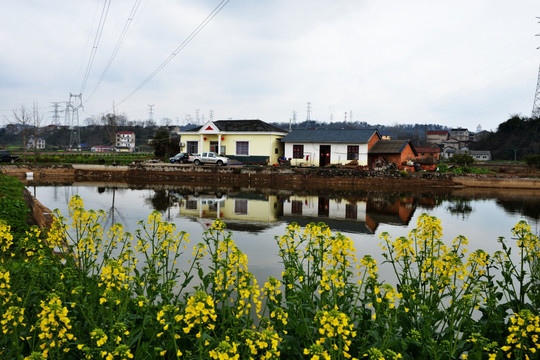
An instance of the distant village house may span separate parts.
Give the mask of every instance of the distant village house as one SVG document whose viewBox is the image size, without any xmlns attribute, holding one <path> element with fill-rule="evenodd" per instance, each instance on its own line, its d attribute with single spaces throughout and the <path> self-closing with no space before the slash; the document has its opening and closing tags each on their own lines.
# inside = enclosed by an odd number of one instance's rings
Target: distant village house
<svg viewBox="0 0 540 360">
<path fill-rule="evenodd" d="M 45 149 L 46 145 L 45 139 L 41 137 L 38 137 L 37 139 L 32 135 L 31 135 L 26 145 L 27 150 L 30 149 L 35 149 L 40 150 Z"/>
<path fill-rule="evenodd" d="M 126 152 L 135 152 L 135 133 L 130 131 L 121 131 L 116 133 L 116 136 L 115 147 L 117 151 Z"/>
</svg>

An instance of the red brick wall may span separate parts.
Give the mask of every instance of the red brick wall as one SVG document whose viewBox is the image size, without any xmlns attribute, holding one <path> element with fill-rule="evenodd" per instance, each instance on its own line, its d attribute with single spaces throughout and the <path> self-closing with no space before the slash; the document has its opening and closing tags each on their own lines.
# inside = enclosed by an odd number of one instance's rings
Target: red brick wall
<svg viewBox="0 0 540 360">
<path fill-rule="evenodd" d="M 411 144 L 407 144 L 404 150 L 402 151 L 401 156 L 401 160 L 400 164 L 402 161 L 411 160 L 412 160 L 416 158 L 416 156 L 413 151 L 410 145 Z"/>
<path fill-rule="evenodd" d="M 369 140 L 368 143 L 368 152 L 374 144 L 381 140 L 379 136 L 378 136 L 376 132 Z"/>
</svg>

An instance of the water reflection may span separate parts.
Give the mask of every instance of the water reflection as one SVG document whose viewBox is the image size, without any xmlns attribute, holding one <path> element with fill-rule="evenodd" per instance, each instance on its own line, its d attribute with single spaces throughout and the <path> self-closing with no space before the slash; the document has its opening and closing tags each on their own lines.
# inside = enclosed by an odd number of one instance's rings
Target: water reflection
<svg viewBox="0 0 540 360">
<path fill-rule="evenodd" d="M 358 253 L 357 258 L 369 254 L 381 263 L 381 278 L 391 278 L 391 272 L 383 269 L 378 237 L 381 232 L 387 232 L 393 237 L 406 236 L 415 227 L 417 218 L 425 212 L 441 219 L 445 241 L 449 243 L 457 236 L 464 235 L 469 239 L 471 249 L 483 249 L 490 253 L 501 249 L 497 240 L 501 235 L 510 239 L 512 227 L 523 218 L 531 223 L 534 232 L 538 232 L 540 192 L 506 190 L 502 192 L 480 189 L 467 189 L 420 192 L 385 192 L 374 190 L 362 190 L 347 192 L 328 191 L 323 194 L 309 191 L 297 192 L 280 189 L 266 189 L 214 188 L 172 185 L 134 186 L 119 183 L 111 184 L 76 183 L 61 186 L 51 185 L 36 186 L 30 190 L 43 204 L 51 209 L 57 208 L 66 216 L 70 196 L 77 194 L 83 198 L 86 209 L 102 209 L 108 212 L 107 226 L 119 221 L 126 226 L 126 231 L 133 232 L 138 228 L 137 223 L 147 218 L 152 210 L 161 211 L 164 220 L 174 223 L 178 230 L 186 231 L 194 242 L 200 241 L 202 234 L 217 217 L 223 219 L 240 249 L 248 256 L 250 269 L 261 283 L 269 276 L 280 277 L 282 269 L 275 238 L 286 233 L 286 225 L 294 221 L 303 226 L 310 222 L 326 222 L 334 233 L 339 232 L 351 238 Z"/>
<path fill-rule="evenodd" d="M 284 190 L 266 190 L 217 188 L 164 185 L 157 188 L 151 188 L 144 201 L 152 209 L 167 214 L 169 220 L 174 216 L 186 218 L 198 223 L 206 230 L 216 218 L 223 219 L 231 230 L 256 233 L 264 231 L 281 222 L 289 223 L 295 222 L 302 226 L 312 222 L 325 222 L 335 231 L 363 234 L 375 234 L 381 224 L 408 227 L 416 213 L 426 212 L 442 206 L 451 215 L 467 220 L 474 211 L 475 202 L 485 199 L 495 199 L 496 204 L 509 214 L 523 216 L 530 221 L 537 221 L 540 217 L 540 197 L 532 197 L 521 192 L 506 191 L 496 196 L 492 193 L 483 196 L 482 191 L 458 194 L 446 191 L 419 193 L 378 192 L 366 190 L 342 194 L 294 194 Z M 115 193 L 119 188 L 115 186 L 110 188 L 102 187 L 97 188 L 98 193 L 113 192 L 111 211 L 121 217 L 114 205 Z"/>
</svg>

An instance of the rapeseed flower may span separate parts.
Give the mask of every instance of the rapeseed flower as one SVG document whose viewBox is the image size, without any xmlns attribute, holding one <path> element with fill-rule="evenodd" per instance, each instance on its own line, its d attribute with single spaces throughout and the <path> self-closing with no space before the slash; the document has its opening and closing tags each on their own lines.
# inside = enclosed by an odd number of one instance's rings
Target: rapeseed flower
<svg viewBox="0 0 540 360">
<path fill-rule="evenodd" d="M 238 348 L 238 345 L 235 341 L 231 342 L 229 337 L 227 336 L 225 340 L 221 341 L 217 347 L 209 351 L 209 356 L 213 359 L 226 360 L 230 359 L 232 360 L 236 360 L 240 358 L 240 356 L 237 352 Z"/>
<path fill-rule="evenodd" d="M 40 342 L 40 348 L 43 350 L 54 348 L 62 348 L 67 342 L 76 340 L 73 334 L 69 333 L 72 327 L 70 318 L 68 316 L 68 308 L 63 305 L 61 300 L 56 294 L 52 294 L 49 301 L 41 301 L 41 305 L 42 311 L 38 314 L 37 327 L 39 331 L 38 337 Z"/>
</svg>

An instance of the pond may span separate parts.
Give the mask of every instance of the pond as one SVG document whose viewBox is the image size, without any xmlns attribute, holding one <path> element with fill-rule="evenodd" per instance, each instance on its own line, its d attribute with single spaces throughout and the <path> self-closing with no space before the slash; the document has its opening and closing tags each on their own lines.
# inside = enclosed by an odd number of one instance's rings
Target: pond
<svg viewBox="0 0 540 360">
<path fill-rule="evenodd" d="M 531 190 L 511 190 L 497 191 L 482 189 L 443 190 L 436 192 L 386 192 L 371 190 L 361 190 L 344 194 L 295 193 L 285 190 L 227 189 L 168 185 L 141 187 L 131 187 L 125 184 L 91 184 L 80 183 L 67 185 L 44 185 L 28 186 L 28 190 L 50 209 L 59 209 L 64 216 L 68 216 L 68 201 L 74 195 L 82 196 L 86 209 L 102 209 L 107 212 L 106 225 L 120 222 L 132 233 L 140 220 L 145 220 L 153 210 L 161 212 L 164 220 L 176 224 L 177 229 L 189 233 L 192 244 L 198 242 L 202 234 L 216 218 L 221 218 L 232 233 L 232 238 L 249 259 L 249 268 L 261 284 L 269 276 L 281 277 L 282 269 L 275 237 L 285 234 L 287 225 L 294 221 L 303 226 L 311 222 L 326 222 L 334 233 L 339 232 L 351 238 L 357 251 L 357 258 L 370 254 L 381 263 L 382 258 L 379 246 L 379 234 L 387 231 L 393 238 L 407 235 L 416 225 L 418 217 L 424 212 L 441 219 L 445 241 L 449 242 L 459 235 L 469 238 L 469 251 L 480 248 L 490 253 L 500 249 L 499 237 L 511 238 L 511 229 L 522 219 L 528 221 L 535 233 L 539 232 L 538 224 L 540 217 L 540 195 Z M 389 274 L 380 266 L 381 279 L 388 279 Z"/>
</svg>

